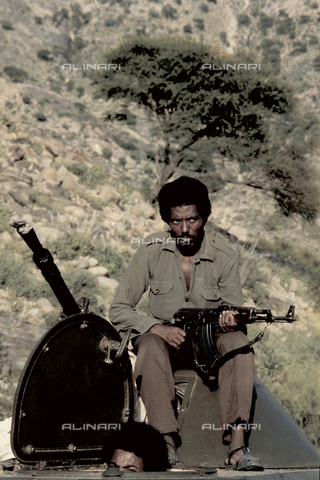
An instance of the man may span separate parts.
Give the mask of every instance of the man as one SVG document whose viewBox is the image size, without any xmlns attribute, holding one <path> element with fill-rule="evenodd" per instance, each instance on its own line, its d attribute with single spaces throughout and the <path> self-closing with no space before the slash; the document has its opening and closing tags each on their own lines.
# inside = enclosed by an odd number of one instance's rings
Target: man
<svg viewBox="0 0 320 480">
<path fill-rule="evenodd" d="M 177 457 L 175 449 L 181 445 L 177 421 L 174 414 L 175 391 L 173 374 L 170 359 L 173 351 L 178 351 L 185 340 L 186 333 L 178 327 L 163 325 L 163 321 L 170 320 L 179 308 L 215 308 L 222 304 L 243 305 L 243 300 L 236 254 L 229 246 L 219 240 L 214 240 L 205 232 L 204 227 L 211 212 L 211 206 L 206 186 L 200 181 L 187 177 L 182 177 L 162 187 L 158 197 L 161 217 L 169 226 L 170 232 L 161 232 L 147 237 L 132 259 L 117 290 L 109 312 L 111 321 L 120 332 L 132 327 L 134 349 L 137 356 L 134 374 L 141 397 L 146 407 L 149 423 L 162 433 L 169 446 L 172 464 Z M 253 457 L 245 448 L 245 426 L 249 420 L 252 399 L 254 366 L 253 351 L 237 355 L 224 363 L 219 372 L 219 395 L 222 424 L 235 426 L 223 433 L 224 442 L 229 444 L 229 455 L 226 461 L 227 468 L 246 469 L 263 469 L 261 461 Z M 216 344 L 221 355 L 247 344 L 248 340 L 243 331 L 239 330 L 231 311 L 224 311 L 219 318 L 220 331 L 216 335 Z M 147 316 L 136 313 L 136 305 L 150 285 L 150 292 Z"/>
<path fill-rule="evenodd" d="M 122 472 L 164 471 L 169 467 L 167 457 L 167 451 L 165 442 L 159 432 L 149 425 L 136 422 L 131 422 L 122 425 L 120 430 L 113 431 L 104 446 L 104 461 L 108 464 L 108 468 L 117 468 Z"/>
</svg>

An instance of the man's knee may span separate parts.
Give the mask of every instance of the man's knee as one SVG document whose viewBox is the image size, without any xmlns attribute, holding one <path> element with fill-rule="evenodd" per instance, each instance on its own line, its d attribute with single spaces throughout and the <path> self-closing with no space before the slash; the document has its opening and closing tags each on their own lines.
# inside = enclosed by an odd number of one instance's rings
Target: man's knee
<svg viewBox="0 0 320 480">
<path fill-rule="evenodd" d="M 147 332 L 141 335 L 140 335 L 135 343 L 135 351 L 136 355 L 140 357 L 146 355 L 144 354 L 155 356 L 158 354 L 168 353 L 168 346 L 164 339 L 158 335 L 150 332 Z"/>
<path fill-rule="evenodd" d="M 249 341 L 246 335 L 241 331 L 237 331 L 233 332 L 230 332 L 222 334 L 221 334 L 217 340 L 216 344 L 219 351 L 222 355 L 226 354 L 230 351 L 241 347 L 247 345 L 248 341 Z"/>
</svg>

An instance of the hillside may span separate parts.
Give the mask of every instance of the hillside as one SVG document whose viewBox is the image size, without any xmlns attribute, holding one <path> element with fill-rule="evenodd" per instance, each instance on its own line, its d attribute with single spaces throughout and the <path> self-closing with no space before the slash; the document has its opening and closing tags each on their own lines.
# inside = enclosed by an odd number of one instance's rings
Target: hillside
<svg viewBox="0 0 320 480">
<path fill-rule="evenodd" d="M 0 397 L 3 417 L 10 415 L 12 397 L 18 376 L 35 342 L 59 316 L 60 307 L 33 264 L 31 253 L 9 224 L 22 217 L 32 222 L 41 242 L 51 250 L 60 269 L 77 300 L 89 295 L 94 311 L 107 318 L 109 305 L 120 278 L 140 239 L 149 233 L 165 228 L 156 206 L 148 202 L 148 193 L 155 182 L 157 169 L 151 158 L 154 151 L 152 128 L 146 114 L 132 104 L 126 111 L 120 101 L 104 101 L 95 97 L 94 72 L 85 65 L 104 64 L 104 53 L 130 35 L 179 36 L 203 41 L 227 54 L 250 54 L 261 67 L 270 62 L 276 73 L 292 83 L 302 123 L 295 133 L 298 139 L 302 128 L 319 133 L 319 79 L 320 71 L 319 38 L 320 5 L 315 1 L 289 0 L 285 1 L 177 0 L 172 4 L 159 0 L 81 0 L 74 2 L 55 0 L 50 7 L 44 0 L 1 0 L 0 59 L 0 250 L 0 302 L 1 344 Z M 212 194 L 213 211 L 208 226 L 210 231 L 225 238 L 238 250 L 241 262 L 252 260 L 244 290 L 247 303 L 273 308 L 276 314 L 283 314 L 290 304 L 295 304 L 301 320 L 297 325 L 268 329 L 279 339 L 293 331 L 302 344 L 320 334 L 319 292 L 320 256 L 318 245 L 320 230 L 319 218 L 312 226 L 299 218 L 285 218 L 278 211 L 273 201 L 262 194 L 239 185 L 232 185 Z M 261 363 L 257 354 L 259 373 L 267 378 L 265 352 L 261 350 Z M 308 413 L 319 422 L 316 399 Z M 286 391 L 283 380 L 276 379 L 275 391 Z M 319 165 L 317 151 L 313 161 Z M 312 362 L 320 354 L 316 349 Z M 317 425 L 311 422 L 312 432 Z"/>
</svg>

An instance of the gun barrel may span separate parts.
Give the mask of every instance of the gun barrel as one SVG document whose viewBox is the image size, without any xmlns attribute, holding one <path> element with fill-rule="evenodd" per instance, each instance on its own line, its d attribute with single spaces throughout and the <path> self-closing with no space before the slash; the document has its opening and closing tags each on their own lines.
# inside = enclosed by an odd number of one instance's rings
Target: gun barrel
<svg viewBox="0 0 320 480">
<path fill-rule="evenodd" d="M 16 222 L 13 222 L 11 226 L 14 227 L 25 242 L 33 252 L 33 260 L 50 286 L 62 307 L 64 313 L 68 316 L 82 312 L 64 281 L 58 268 L 54 262 L 53 258 L 49 250 L 44 248 L 40 242 L 33 228 L 31 223 L 24 220 L 20 220 Z"/>
</svg>

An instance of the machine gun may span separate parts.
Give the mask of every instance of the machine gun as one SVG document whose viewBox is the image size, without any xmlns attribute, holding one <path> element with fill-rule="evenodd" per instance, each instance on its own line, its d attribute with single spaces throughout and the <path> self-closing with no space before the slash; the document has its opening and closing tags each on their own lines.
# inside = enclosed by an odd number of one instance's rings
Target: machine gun
<svg viewBox="0 0 320 480">
<path fill-rule="evenodd" d="M 222 305 L 215 309 L 187 308 L 179 309 L 174 315 L 172 320 L 165 322 L 166 325 L 177 326 L 181 328 L 190 335 L 193 347 L 194 361 L 197 370 L 207 378 L 212 379 L 217 379 L 218 373 L 218 369 L 229 359 L 240 353 L 248 353 L 251 349 L 252 345 L 262 339 L 265 332 L 269 325 L 273 323 L 291 323 L 300 319 L 296 316 L 295 318 L 295 306 L 291 305 L 285 316 L 274 316 L 270 309 L 259 309 L 245 306 L 237 307 L 229 305 Z M 266 322 L 267 324 L 263 331 L 258 334 L 255 338 L 249 341 L 246 345 L 231 351 L 222 357 L 218 351 L 214 339 L 215 333 L 219 331 L 219 317 L 222 312 L 227 310 L 231 311 L 236 322 L 240 327 L 247 324 Z"/>
<path fill-rule="evenodd" d="M 56 463 L 69 463 L 86 461 L 99 463 L 103 462 L 103 445 L 110 429 L 118 429 L 120 424 L 132 419 L 134 397 L 129 356 L 126 348 L 131 329 L 121 338 L 109 321 L 92 313 L 88 312 L 89 300 L 85 298 L 82 308 L 78 305 L 63 279 L 48 249 L 42 246 L 30 222 L 20 220 L 11 224 L 33 252 L 33 260 L 52 289 L 63 309 L 60 319 L 42 337 L 35 346 L 22 372 L 15 395 L 11 435 L 12 450 L 20 462 L 33 465 L 39 462 Z"/>
<path fill-rule="evenodd" d="M 219 324 L 218 322 L 220 314 L 225 311 L 231 311 L 237 324 L 248 324 L 265 322 L 270 323 L 291 323 L 299 318 L 294 316 L 295 310 L 295 306 L 291 305 L 286 315 L 284 316 L 274 316 L 270 309 L 259 309 L 245 306 L 237 307 L 229 305 L 222 305 L 215 309 L 187 308 L 179 309 L 174 315 L 173 319 L 165 323 L 172 325 L 177 326 L 183 329 L 187 332 L 193 331 L 201 326 L 209 324 L 219 328 Z"/>
</svg>

